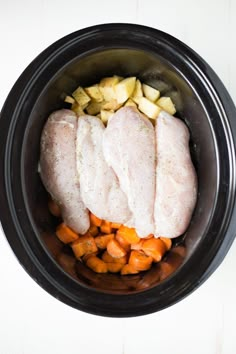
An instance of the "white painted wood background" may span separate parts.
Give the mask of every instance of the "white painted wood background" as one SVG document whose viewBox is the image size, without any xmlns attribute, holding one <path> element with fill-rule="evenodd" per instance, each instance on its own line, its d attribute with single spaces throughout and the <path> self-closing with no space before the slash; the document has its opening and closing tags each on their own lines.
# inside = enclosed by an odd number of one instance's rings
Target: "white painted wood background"
<svg viewBox="0 0 236 354">
<path fill-rule="evenodd" d="M 0 354 L 78 354 L 143 354 L 236 354 L 236 244 L 233 245 L 225 260 L 209 280 L 191 295 L 177 305 L 158 313 L 137 318 L 125 319 L 113 319 L 93 316 L 75 310 L 61 303 L 49 295 L 32 280 L 19 265 L 8 244 L 1 230 L 0 233 Z M 13 84 L 23 70 L 39 52 L 56 40 L 73 31 L 91 25 L 110 22 L 126 22 L 144 24 L 163 30 L 182 40 L 198 52 L 214 69 L 223 81 L 236 102 L 236 67 L 235 63 L 236 49 L 236 1 L 232 0 L 162 0 L 99 0 L 68 0 L 64 1 L 52 0 L 0 0 L 0 108 Z"/>
</svg>

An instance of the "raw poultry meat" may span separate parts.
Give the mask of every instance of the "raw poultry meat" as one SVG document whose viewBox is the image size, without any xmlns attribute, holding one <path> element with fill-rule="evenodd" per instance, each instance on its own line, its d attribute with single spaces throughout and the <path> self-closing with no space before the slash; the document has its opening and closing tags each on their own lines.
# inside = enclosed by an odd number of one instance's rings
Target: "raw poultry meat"
<svg viewBox="0 0 236 354">
<path fill-rule="evenodd" d="M 157 118 L 155 130 L 156 138 L 157 159 L 156 178 L 156 193 L 154 213 L 155 225 L 155 236 L 176 237 L 184 233 L 189 224 L 196 201 L 197 195 L 197 179 L 194 167 L 191 160 L 189 145 L 189 132 L 187 127 L 181 120 L 174 117 L 163 111 L 162 111 Z"/>
<path fill-rule="evenodd" d="M 125 107 L 120 109 L 110 118 L 104 134 L 103 146 L 104 150 L 104 155 L 108 164 L 113 168 L 119 180 L 122 189 L 125 193 L 127 197 L 129 207 L 132 213 L 132 217 L 125 225 L 135 228 L 140 237 L 144 237 L 150 234 L 154 233 L 154 224 L 153 215 L 155 192 L 155 136 L 153 126 L 149 120 L 137 110 L 132 107 Z"/>
<path fill-rule="evenodd" d="M 80 180 L 81 196 L 83 201 L 87 208 L 99 218 L 113 222 L 124 224 L 131 216 L 126 196 L 120 187 L 118 179 L 113 170 L 106 162 L 103 153 L 103 136 L 105 129 L 104 125 L 99 118 L 87 115 L 80 117 L 78 121 L 77 139 L 76 150 L 78 175 L 80 176 Z"/>
<path fill-rule="evenodd" d="M 76 144 L 77 118 L 76 114 L 69 110 L 62 109 L 51 114 L 48 119 L 44 127 L 41 138 L 40 171 L 41 178 L 45 187 L 55 201 L 60 205 L 63 219 L 67 225 L 77 232 L 83 234 L 88 230 L 90 224 L 88 211 L 81 198 L 79 180 L 76 168 Z"/>
</svg>

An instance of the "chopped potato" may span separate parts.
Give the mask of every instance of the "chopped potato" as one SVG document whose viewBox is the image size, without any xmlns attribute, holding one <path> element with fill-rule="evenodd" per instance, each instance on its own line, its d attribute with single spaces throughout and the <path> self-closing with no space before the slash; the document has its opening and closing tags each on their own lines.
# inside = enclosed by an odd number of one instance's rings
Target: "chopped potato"
<svg viewBox="0 0 236 354">
<path fill-rule="evenodd" d="M 72 105 L 71 109 L 78 115 L 80 116 L 85 114 L 85 113 L 82 107 L 76 102 L 75 101 Z"/>
<path fill-rule="evenodd" d="M 101 107 L 102 107 L 102 103 L 96 102 L 91 102 L 86 108 L 87 113 L 91 115 L 95 115 L 99 113 L 100 113 Z"/>
<path fill-rule="evenodd" d="M 130 97 L 126 102 L 124 106 L 130 106 L 137 107 L 136 103 L 135 103 Z"/>
<path fill-rule="evenodd" d="M 111 110 L 115 111 L 119 109 L 122 105 L 123 104 L 118 103 L 116 99 L 113 99 L 108 102 L 106 102 L 102 105 L 102 109 L 107 110 Z"/>
<path fill-rule="evenodd" d="M 130 98 L 134 90 L 135 86 L 136 78 L 134 77 L 130 77 L 121 81 L 117 84 L 115 86 L 115 92 L 116 98 L 118 103 L 123 103 L 129 98 Z"/>
<path fill-rule="evenodd" d="M 104 124 L 106 124 L 111 116 L 114 114 L 114 111 L 111 111 L 101 110 L 101 119 Z"/>
<path fill-rule="evenodd" d="M 118 84 L 120 80 L 118 76 L 115 76 L 111 77 L 107 77 L 101 80 L 99 84 L 99 89 L 101 92 L 104 100 L 108 102 L 111 100 L 116 99 L 116 96 L 114 88 L 116 84 Z"/>
<path fill-rule="evenodd" d="M 91 99 L 87 94 L 83 88 L 79 86 L 72 94 L 72 95 L 77 102 L 81 107 L 86 108 L 86 107 L 91 100 Z"/>
<path fill-rule="evenodd" d="M 155 102 L 160 96 L 160 91 L 159 91 L 148 85 L 144 84 L 142 84 L 142 86 L 143 92 L 146 98 L 153 102 Z"/>
<path fill-rule="evenodd" d="M 147 98 L 144 97 L 140 98 L 140 99 L 138 107 L 140 111 L 144 113 L 148 117 L 152 119 L 156 119 L 161 111 L 161 108 L 152 102 L 147 99 Z"/>
<path fill-rule="evenodd" d="M 66 96 L 64 100 L 64 102 L 72 104 L 76 101 L 75 100 L 74 98 L 70 96 Z"/>
<path fill-rule="evenodd" d="M 159 106 L 164 110 L 170 114 L 173 115 L 177 112 L 176 111 L 175 106 L 170 97 L 164 97 L 164 96 L 160 98 L 157 102 L 158 106 Z"/>
<path fill-rule="evenodd" d="M 92 100 L 96 102 L 101 102 L 103 101 L 103 97 L 98 84 L 95 84 L 95 85 L 85 88 L 86 93 L 87 93 Z"/>
<path fill-rule="evenodd" d="M 134 90 L 131 96 L 132 100 L 137 104 L 139 103 L 139 99 L 142 97 L 143 97 L 142 85 L 140 81 L 140 80 L 137 79 L 136 81 Z"/>
</svg>

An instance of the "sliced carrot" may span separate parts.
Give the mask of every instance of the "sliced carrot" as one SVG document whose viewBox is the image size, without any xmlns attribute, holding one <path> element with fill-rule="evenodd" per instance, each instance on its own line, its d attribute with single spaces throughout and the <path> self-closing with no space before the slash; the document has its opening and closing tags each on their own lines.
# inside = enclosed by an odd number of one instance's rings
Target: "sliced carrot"
<svg viewBox="0 0 236 354">
<path fill-rule="evenodd" d="M 134 267 L 130 264 L 126 264 L 122 267 L 121 271 L 121 275 L 136 274 L 140 272 Z"/>
<path fill-rule="evenodd" d="M 169 249 L 170 251 L 170 249 L 172 245 L 172 240 L 169 238 L 164 237 L 160 237 L 160 240 L 165 244 L 167 252 Z"/>
<path fill-rule="evenodd" d="M 127 252 L 131 251 L 130 250 L 130 245 L 131 247 L 130 243 L 127 242 L 120 234 L 116 233 L 115 239 L 117 240 L 123 249 Z"/>
<path fill-rule="evenodd" d="M 129 264 L 135 268 L 136 270 L 141 271 L 148 270 L 151 266 L 153 259 L 152 257 L 148 256 L 147 256 L 142 252 L 133 250 L 130 255 L 129 262 Z"/>
<path fill-rule="evenodd" d="M 125 256 L 119 258 L 115 258 L 110 255 L 106 250 L 102 255 L 102 257 L 101 257 L 104 262 L 109 263 L 119 263 L 123 264 L 123 265 L 127 263 L 127 257 Z"/>
<path fill-rule="evenodd" d="M 54 200 L 50 199 L 48 203 L 48 206 L 50 213 L 56 217 L 60 217 L 61 215 L 61 211 L 59 206 Z"/>
<path fill-rule="evenodd" d="M 103 220 L 100 227 L 101 232 L 107 234 L 111 234 L 112 232 L 111 222 Z"/>
<path fill-rule="evenodd" d="M 88 235 L 83 235 L 77 240 L 73 242 L 71 246 L 76 258 L 78 259 L 79 258 L 87 254 L 96 252 L 98 250 L 94 239 L 92 236 Z"/>
<path fill-rule="evenodd" d="M 88 267 L 97 273 L 107 273 L 108 269 L 107 268 L 107 264 L 99 258 L 95 256 L 92 256 L 88 258 L 86 264 Z"/>
<path fill-rule="evenodd" d="M 147 256 L 151 256 L 155 262 L 159 262 L 162 258 L 166 251 L 166 247 L 164 242 L 159 239 L 153 238 L 152 239 L 144 240 L 143 242 L 142 249 Z"/>
<path fill-rule="evenodd" d="M 113 239 L 109 241 L 107 245 L 107 250 L 108 254 L 109 254 L 114 258 L 120 258 L 126 255 L 126 252 L 121 246 L 118 242 L 118 241 Z"/>
<path fill-rule="evenodd" d="M 87 254 L 82 257 L 82 260 L 86 263 L 88 259 L 89 258 L 93 256 L 97 256 L 98 252 L 95 252 Z"/>
<path fill-rule="evenodd" d="M 59 239 L 64 243 L 66 244 L 74 241 L 78 239 L 78 234 L 76 233 L 64 223 L 62 223 L 57 227 L 56 232 L 56 234 Z"/>
<path fill-rule="evenodd" d="M 143 238 L 145 239 L 149 239 L 154 237 L 154 234 L 150 234 L 145 237 Z"/>
<path fill-rule="evenodd" d="M 134 228 L 129 228 L 123 225 L 118 229 L 117 234 L 121 235 L 128 243 L 133 244 L 137 243 L 141 240 L 140 239 L 137 234 Z"/>
<path fill-rule="evenodd" d="M 94 238 L 96 235 L 98 235 L 99 231 L 97 226 L 93 225 L 91 225 L 88 231 Z"/>
<path fill-rule="evenodd" d="M 132 244 L 131 245 L 131 250 L 138 250 L 136 251 L 142 250 L 142 246 L 144 241 L 142 238 L 138 243 Z"/>
<path fill-rule="evenodd" d="M 102 235 L 95 237 L 95 242 L 98 248 L 101 249 L 106 249 L 108 242 L 112 240 L 113 238 L 114 240 L 115 235 L 113 234 L 105 234 L 107 235 Z"/>
<path fill-rule="evenodd" d="M 100 227 L 102 223 L 102 220 L 100 219 L 92 213 L 90 211 L 90 220 L 91 224 L 95 226 Z"/>
<path fill-rule="evenodd" d="M 120 272 L 123 266 L 123 264 L 121 263 L 105 263 L 107 264 L 107 268 L 109 272 L 113 273 L 117 273 Z"/>
<path fill-rule="evenodd" d="M 111 227 L 115 229 L 119 229 L 122 225 L 118 223 L 111 223 Z"/>
</svg>

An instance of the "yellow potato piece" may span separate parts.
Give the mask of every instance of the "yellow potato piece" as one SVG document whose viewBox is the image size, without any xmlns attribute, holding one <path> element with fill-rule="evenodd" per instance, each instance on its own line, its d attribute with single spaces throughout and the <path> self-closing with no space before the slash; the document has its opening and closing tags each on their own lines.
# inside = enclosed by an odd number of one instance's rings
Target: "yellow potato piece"
<svg viewBox="0 0 236 354">
<path fill-rule="evenodd" d="M 131 98 L 127 100 L 124 106 L 130 106 L 137 107 L 136 103 L 131 99 Z"/>
<path fill-rule="evenodd" d="M 95 84 L 95 85 L 85 88 L 86 93 L 87 93 L 92 100 L 96 102 L 101 102 L 103 101 L 103 97 L 98 85 L 99 84 Z"/>
<path fill-rule="evenodd" d="M 75 101 L 72 105 L 71 109 L 75 112 L 78 116 L 85 115 L 85 113 L 82 107 L 76 102 Z"/>
<path fill-rule="evenodd" d="M 111 111 L 101 110 L 101 119 L 104 124 L 106 124 L 111 116 L 114 114 L 114 111 Z"/>
<path fill-rule="evenodd" d="M 143 97 L 141 98 L 140 98 L 138 107 L 140 111 L 146 115 L 148 117 L 152 119 L 156 119 L 161 111 L 161 108 L 159 107 L 155 104 L 147 99 L 148 98 Z"/>
<path fill-rule="evenodd" d="M 159 91 L 148 85 L 144 84 L 142 84 L 142 86 L 143 92 L 145 97 L 151 101 L 154 102 L 160 97 L 160 91 Z"/>
<path fill-rule="evenodd" d="M 134 90 L 131 96 L 132 100 L 137 104 L 139 103 L 139 99 L 142 97 L 143 97 L 142 85 L 140 81 L 140 80 L 137 79 L 136 81 Z"/>
<path fill-rule="evenodd" d="M 87 113 L 91 115 L 95 115 L 99 113 L 100 113 L 101 107 L 102 107 L 102 103 L 96 102 L 91 102 L 86 108 Z"/>
<path fill-rule="evenodd" d="M 116 99 L 113 99 L 109 101 L 104 103 L 102 106 L 102 109 L 107 110 L 111 110 L 115 111 L 119 109 L 122 105 L 123 104 L 118 103 Z"/>
<path fill-rule="evenodd" d="M 163 97 L 165 96 L 162 97 L 155 103 L 159 106 L 164 110 L 170 114 L 173 115 L 177 112 L 176 111 L 175 106 L 170 97 Z"/>
<path fill-rule="evenodd" d="M 87 94 L 83 88 L 79 86 L 72 94 L 72 95 L 77 102 L 81 107 L 85 108 L 91 100 L 91 99 Z"/>
<path fill-rule="evenodd" d="M 107 77 L 102 79 L 99 84 L 99 89 L 101 92 L 104 100 L 109 102 L 110 101 L 114 99 L 116 99 L 115 91 L 114 89 L 115 85 L 119 83 L 120 79 L 118 76 L 114 76 L 112 77 Z"/>
<path fill-rule="evenodd" d="M 135 86 L 136 78 L 134 77 L 129 77 L 119 82 L 119 83 L 115 85 L 115 93 L 116 99 L 118 103 L 123 103 L 129 98 L 130 98 L 134 90 Z"/>
<path fill-rule="evenodd" d="M 75 100 L 74 98 L 70 96 L 66 96 L 64 100 L 64 102 L 66 102 L 72 104 L 76 101 Z"/>
</svg>

